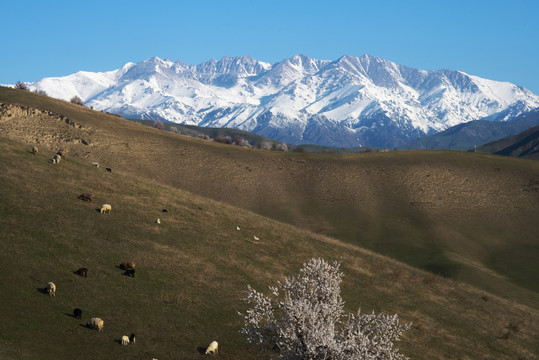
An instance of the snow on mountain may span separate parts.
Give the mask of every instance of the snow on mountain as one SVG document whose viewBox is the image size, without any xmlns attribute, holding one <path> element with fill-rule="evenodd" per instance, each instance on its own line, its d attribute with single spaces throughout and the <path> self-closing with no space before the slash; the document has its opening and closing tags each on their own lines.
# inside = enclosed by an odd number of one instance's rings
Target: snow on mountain
<svg viewBox="0 0 539 360">
<path fill-rule="evenodd" d="M 295 144 L 310 143 L 333 146 L 379 146 L 394 147 L 424 135 L 438 132 L 458 124 L 483 118 L 495 121 L 507 121 L 524 112 L 539 107 L 539 97 L 527 90 L 510 83 L 484 79 L 461 72 L 448 70 L 428 71 L 410 68 L 370 55 L 358 57 L 344 56 L 334 61 L 312 59 L 304 55 L 297 55 L 274 64 L 261 62 L 247 56 L 237 57 L 225 57 L 218 61 L 212 60 L 195 66 L 156 57 L 135 64 L 129 63 L 117 70 L 101 73 L 79 72 L 65 77 L 45 78 L 29 85 L 31 89 L 44 90 L 51 96 L 68 100 L 75 95 L 96 109 L 120 114 L 126 117 L 160 120 L 203 126 L 237 128 Z"/>
</svg>

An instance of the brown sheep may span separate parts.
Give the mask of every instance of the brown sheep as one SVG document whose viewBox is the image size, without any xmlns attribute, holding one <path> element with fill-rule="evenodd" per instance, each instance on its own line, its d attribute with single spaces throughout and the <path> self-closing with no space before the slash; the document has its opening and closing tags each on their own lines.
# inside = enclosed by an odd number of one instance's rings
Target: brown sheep
<svg viewBox="0 0 539 360">
<path fill-rule="evenodd" d="M 74 272 L 76 274 L 82 277 L 82 276 L 87 277 L 88 269 L 86 268 L 80 268 Z"/>
<path fill-rule="evenodd" d="M 91 193 L 82 193 L 78 198 L 84 201 L 93 201 L 94 197 L 95 196 Z"/>
<path fill-rule="evenodd" d="M 121 264 L 120 263 L 120 268 L 124 270 L 131 269 L 135 269 L 136 265 L 136 263 L 132 262 L 125 262 Z"/>
</svg>

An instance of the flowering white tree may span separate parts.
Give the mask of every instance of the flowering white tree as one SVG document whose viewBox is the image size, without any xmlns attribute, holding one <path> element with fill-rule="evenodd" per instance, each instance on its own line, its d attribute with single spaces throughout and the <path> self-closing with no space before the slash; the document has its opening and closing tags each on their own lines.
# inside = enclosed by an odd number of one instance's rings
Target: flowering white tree
<svg viewBox="0 0 539 360">
<path fill-rule="evenodd" d="M 244 326 L 240 332 L 248 342 L 259 346 L 260 354 L 272 359 L 293 360 L 337 360 L 360 359 L 370 360 L 393 359 L 397 360 L 406 359 L 394 345 L 394 341 L 398 341 L 402 333 L 409 328 L 410 324 L 400 325 L 397 314 L 392 316 L 381 314 L 363 314 L 358 310 L 357 314 L 344 315 L 344 302 L 340 295 L 340 284 L 344 275 L 339 269 L 340 263 L 335 261 L 332 265 L 320 258 L 309 260 L 296 276 L 287 277 L 283 283 L 279 282 L 277 287 L 270 287 L 270 295 L 263 294 L 248 286 L 244 300 L 250 306 L 244 315 L 240 313 L 244 320 Z"/>
</svg>

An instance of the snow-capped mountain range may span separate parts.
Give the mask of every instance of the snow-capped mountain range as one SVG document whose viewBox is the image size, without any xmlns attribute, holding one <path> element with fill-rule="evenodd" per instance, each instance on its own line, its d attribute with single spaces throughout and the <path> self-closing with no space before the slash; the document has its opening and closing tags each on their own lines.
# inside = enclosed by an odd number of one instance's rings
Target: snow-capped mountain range
<svg viewBox="0 0 539 360">
<path fill-rule="evenodd" d="M 410 68 L 370 55 L 358 57 L 344 56 L 334 61 L 312 59 L 302 54 L 273 64 L 258 61 L 250 57 L 225 57 L 218 61 L 213 60 L 194 66 L 155 57 L 138 63 L 129 63 L 114 71 L 95 73 L 82 71 L 65 77 L 47 78 L 28 84 L 30 89 L 44 90 L 50 96 L 68 100 L 77 95 L 88 105 L 95 109 L 120 114 L 128 118 L 163 120 L 199 126 L 237 128 L 293 144 L 310 143 L 340 147 L 355 146 L 376 146 L 395 147 L 424 135 L 438 132 L 461 123 L 484 118 L 494 121 L 506 121 L 539 106 L 539 97 L 528 90 L 507 82 L 492 81 L 458 71 L 445 70 L 429 71 Z"/>
</svg>

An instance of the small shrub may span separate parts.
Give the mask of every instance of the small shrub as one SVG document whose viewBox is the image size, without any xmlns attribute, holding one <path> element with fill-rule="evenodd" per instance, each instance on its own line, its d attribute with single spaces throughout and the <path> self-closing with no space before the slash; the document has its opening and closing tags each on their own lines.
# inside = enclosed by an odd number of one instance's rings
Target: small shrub
<svg viewBox="0 0 539 360">
<path fill-rule="evenodd" d="M 154 121 L 152 125 L 152 127 L 160 130 L 164 130 L 165 129 L 165 125 L 164 124 L 162 121 Z"/>
<path fill-rule="evenodd" d="M 204 140 L 211 140 L 210 136 L 206 134 L 199 133 L 198 132 L 197 137 Z"/>
<path fill-rule="evenodd" d="M 47 96 L 47 95 L 46 91 L 42 90 L 40 90 L 37 89 L 33 91 L 38 94 Z"/>
<path fill-rule="evenodd" d="M 251 147 L 251 146 L 248 141 L 241 136 L 239 135 L 235 135 L 233 139 L 233 144 L 237 146 L 247 147 Z"/>
<path fill-rule="evenodd" d="M 72 103 L 78 105 L 84 106 L 84 103 L 81 98 L 76 95 L 74 96 L 70 99 L 71 104 Z"/>
<path fill-rule="evenodd" d="M 272 150 L 272 143 L 265 141 L 259 144 L 259 148 L 265 150 Z"/>
<path fill-rule="evenodd" d="M 15 84 L 15 88 L 18 89 L 22 90 L 27 91 L 29 90 L 27 85 L 24 83 L 20 81 L 19 81 Z"/>
<path fill-rule="evenodd" d="M 228 144 L 232 144 L 232 138 L 229 136 L 224 136 L 218 135 L 214 137 L 214 141 L 221 143 Z"/>
</svg>

